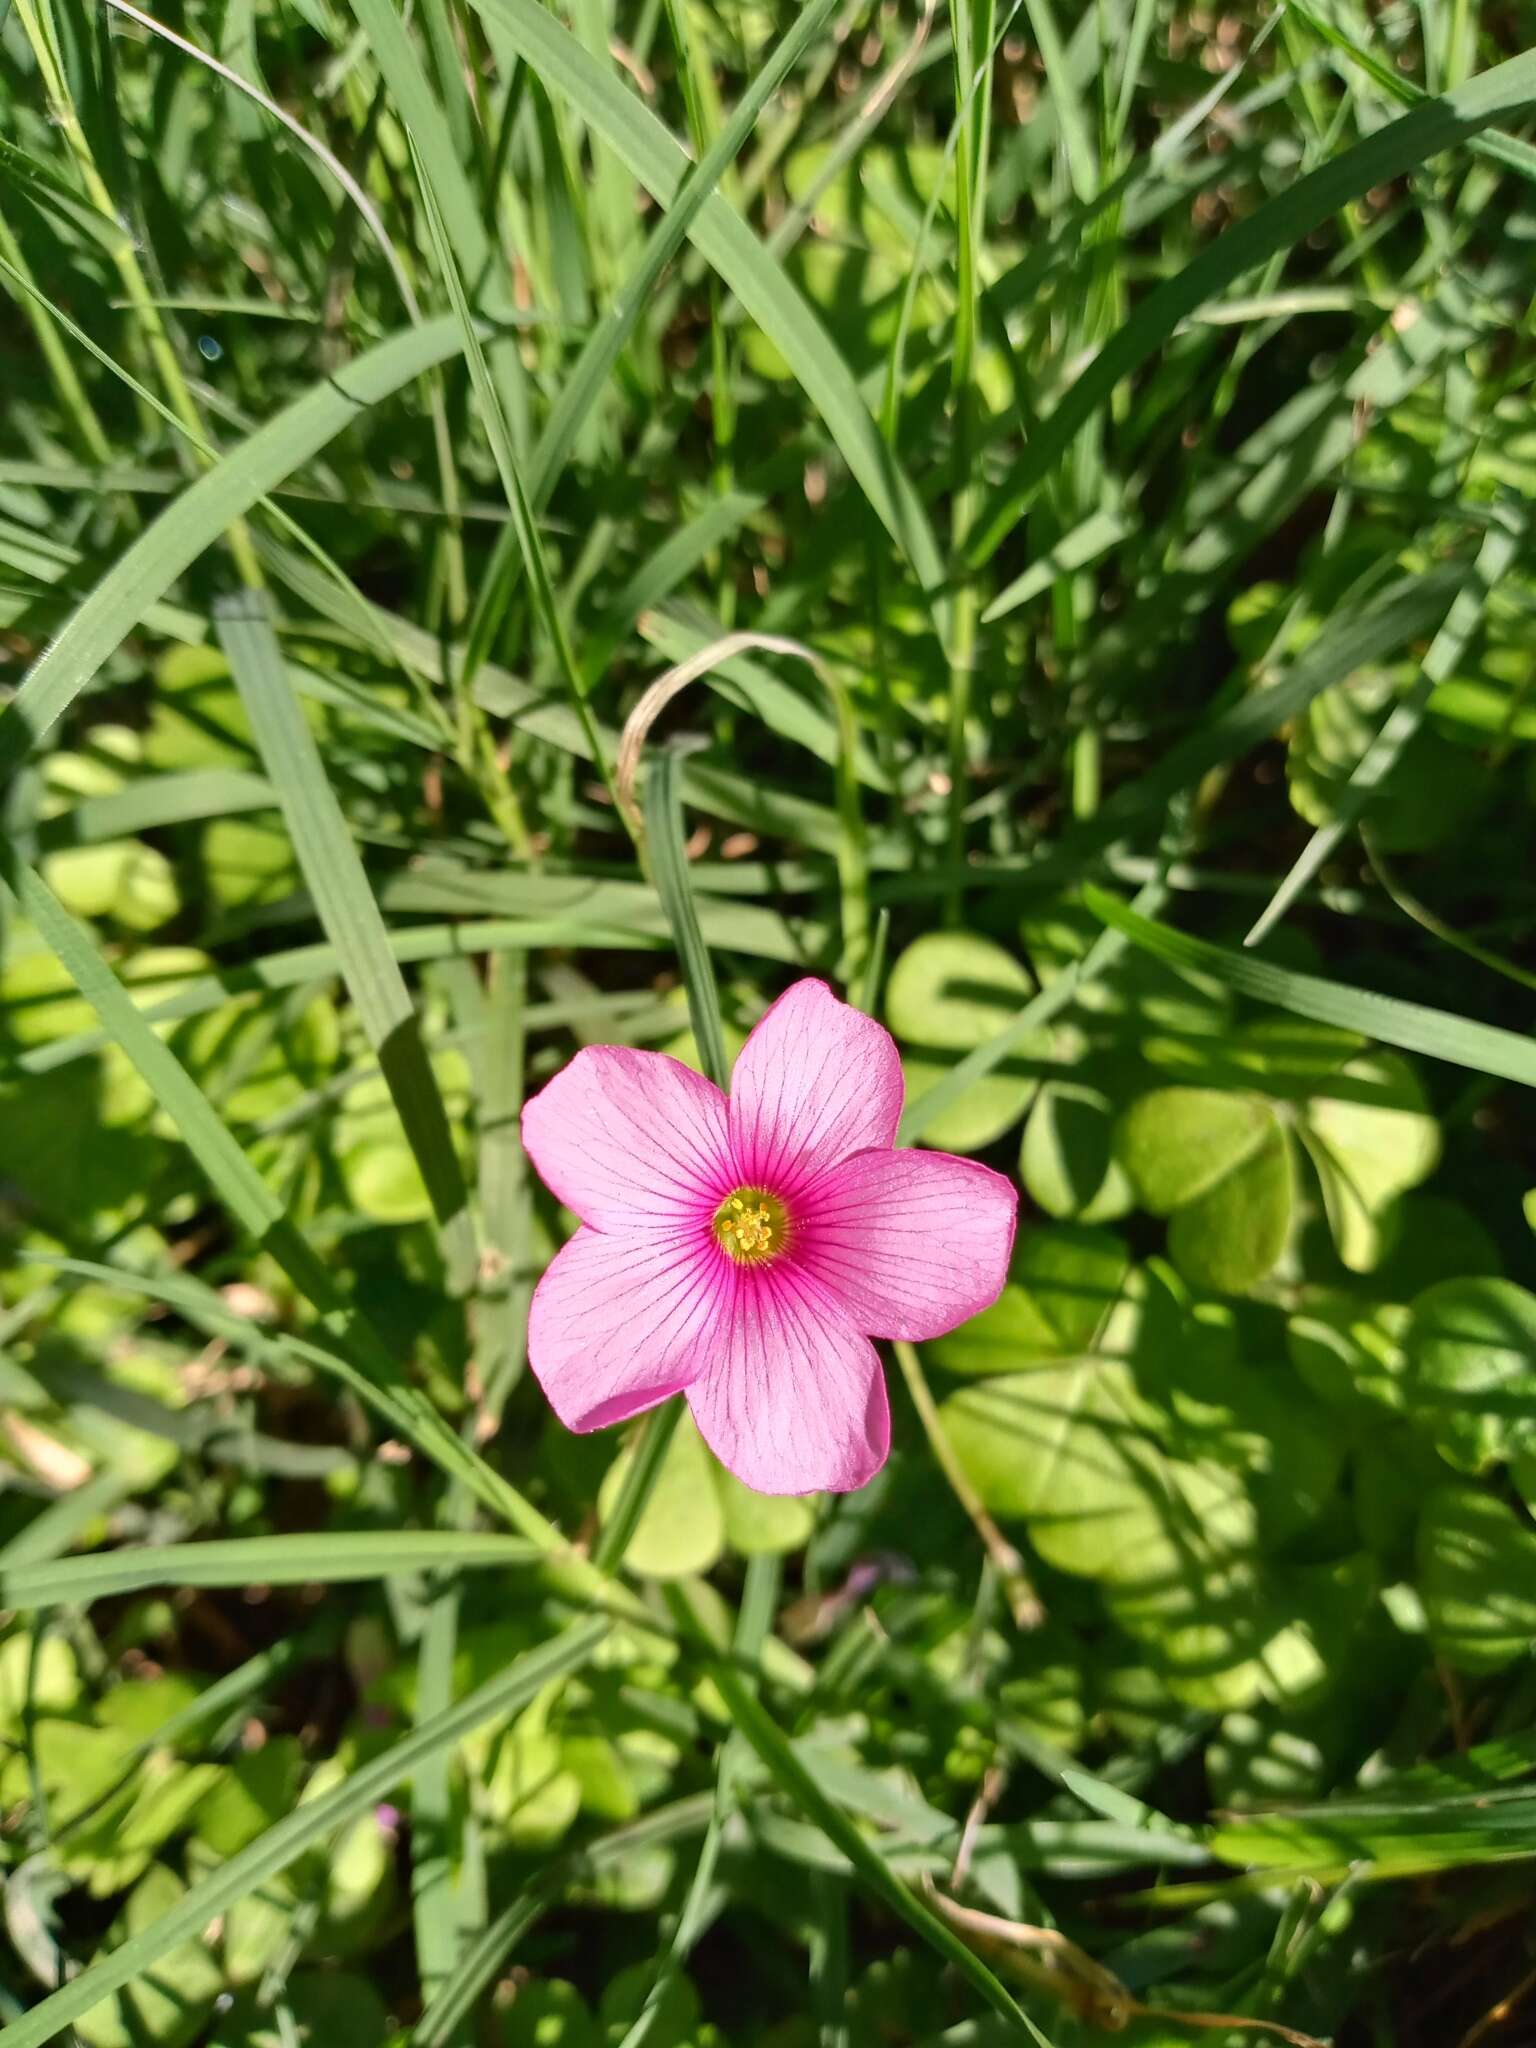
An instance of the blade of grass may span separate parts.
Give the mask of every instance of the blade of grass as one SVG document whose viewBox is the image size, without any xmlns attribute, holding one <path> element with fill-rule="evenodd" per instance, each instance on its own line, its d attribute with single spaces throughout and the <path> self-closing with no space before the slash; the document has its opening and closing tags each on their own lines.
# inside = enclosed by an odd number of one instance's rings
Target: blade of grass
<svg viewBox="0 0 1536 2048">
<path fill-rule="evenodd" d="M 734 1728 L 718 1750 L 713 1811 L 695 1869 L 670 1939 L 660 1959 L 641 2010 L 619 2044 L 619 2048 L 642 2048 L 665 2016 L 666 1996 L 707 1925 L 725 1829 L 735 1810 L 749 1744 Z M 733 1646 L 738 1657 L 755 1666 L 772 1626 L 782 1579 L 782 1561 L 777 1555 L 760 1555 L 749 1557 L 733 1635 Z"/>
<path fill-rule="evenodd" d="M 621 1864 L 639 1848 L 674 1841 L 702 1831 L 709 1822 L 713 1801 L 707 1792 L 675 1801 L 543 1866 L 524 1891 L 491 1923 L 461 1959 L 454 1978 L 427 2004 L 410 2037 L 410 2048 L 444 2048 L 454 2031 L 496 1979 L 512 1949 L 556 1901 L 567 1884 L 576 1879 L 590 1880 Z"/>
<path fill-rule="evenodd" d="M 105 1997 L 149 1973 L 160 1959 L 185 1942 L 201 1940 L 210 1923 L 410 1779 L 417 1767 L 488 1721 L 513 1714 L 531 1702 L 545 1685 L 583 1666 L 606 1638 L 613 1624 L 600 1618 L 575 1624 L 551 1642 L 516 1659 L 510 1667 L 352 1773 L 340 1785 L 307 1802 L 189 1888 L 177 1906 L 0 2030 L 0 2048 L 40 2048 Z"/>
<path fill-rule="evenodd" d="M 1344 55 L 1351 63 L 1361 69 L 1389 98 L 1405 106 L 1416 106 L 1431 97 L 1423 88 L 1347 36 L 1334 25 L 1294 0 L 1288 0 L 1287 15 L 1300 23 L 1318 39 Z M 1468 146 L 1474 152 L 1536 183 L 1536 148 L 1520 139 L 1497 132 L 1471 137 Z"/>
<path fill-rule="evenodd" d="M 307 552 L 329 583 L 326 596 L 339 603 L 348 625 L 371 638 L 387 659 L 393 656 L 389 637 L 372 631 L 375 623 L 372 608 L 341 567 L 301 525 L 267 495 L 259 500 L 274 525 Z M 0 254 L 0 272 L 20 284 L 26 297 L 40 301 L 51 316 L 90 354 L 138 396 L 147 408 L 166 420 L 178 437 L 191 445 L 211 464 L 219 458 L 213 445 L 192 430 L 75 321 L 25 279 Z M 442 408 L 435 381 L 427 379 L 436 433 Z M 399 711 L 384 714 L 402 731 L 410 721 L 410 713 Z M 442 744 L 443 733 L 429 725 L 426 743 L 434 748 Z M 441 720 L 435 701 L 428 698 L 426 708 Z M 341 691 L 345 686 L 334 680 L 327 687 Z M 311 493 L 323 502 L 327 493 Z M 152 610 L 146 609 L 144 619 L 152 618 Z M 202 634 L 194 635 L 200 645 Z"/>
<path fill-rule="evenodd" d="M 555 655 L 557 664 L 596 765 L 611 791 L 611 782 L 606 758 L 588 702 L 586 680 L 575 657 L 523 481 L 508 423 L 478 336 L 448 230 L 436 198 L 430 170 L 416 143 L 412 132 L 419 186 L 437 261 L 459 323 L 473 387 L 512 516 L 512 524 L 537 613 Z"/>
<path fill-rule="evenodd" d="M 1249 270 L 1298 244 L 1344 206 L 1372 188 L 1404 176 L 1432 157 L 1470 139 L 1502 118 L 1519 115 L 1536 104 L 1536 52 L 1527 52 L 1496 66 L 1439 97 L 1428 100 L 1318 168 L 1260 206 L 1147 296 L 1036 428 L 1022 457 L 997 491 L 971 546 L 971 561 L 985 564 L 1012 530 L 1038 488 L 1118 384 L 1151 358 L 1182 322 Z"/>
<path fill-rule="evenodd" d="M 1375 877 L 1398 910 L 1435 937 L 1483 966 L 1528 990 L 1536 991 L 1536 972 L 1477 943 L 1447 923 L 1406 890 L 1368 827 L 1362 831 L 1362 842 Z"/>
<path fill-rule="evenodd" d="M 424 1998 L 430 1999 L 452 1978 L 461 1944 L 459 1873 L 463 1842 L 462 1816 L 455 1813 L 452 1779 L 452 1751 L 442 1748 L 417 1769 L 411 1787 L 411 1901 L 418 1978 Z M 418 1728 L 429 1726 L 451 1707 L 459 1608 L 457 1587 L 449 1584 L 433 1598 L 417 1650 L 415 1720 Z M 447 2048 L 468 2037 L 461 2033 L 447 2036 Z"/>
<path fill-rule="evenodd" d="M 641 1419 L 634 1441 L 634 1455 L 626 1470 L 613 1511 L 605 1518 L 592 1554 L 594 1564 L 603 1571 L 616 1571 L 625 1555 L 658 1480 L 683 1412 L 683 1402 L 674 1398 Z"/>
<path fill-rule="evenodd" d="M 982 614 L 981 624 L 990 625 L 1051 587 L 1061 576 L 1087 566 L 1136 531 L 1136 522 L 1127 515 L 1103 509 L 1091 514 L 1065 534 L 997 595 Z"/>
<path fill-rule="evenodd" d="M 1116 932 L 1101 933 L 1081 960 L 1070 964 L 1020 1010 L 1016 1017 L 991 1039 L 962 1058 L 941 1079 L 906 1106 L 898 1130 L 897 1145 L 913 1145 L 933 1120 L 962 1098 L 967 1089 L 998 1066 L 1052 1018 L 1069 1006 L 1081 989 L 1112 964 L 1125 949 L 1126 939 Z M 1134 899 L 1139 910 L 1156 911 L 1167 898 L 1167 884 L 1160 875 L 1149 881 Z"/>
<path fill-rule="evenodd" d="M 645 844 L 683 972 L 692 1027 L 703 1071 L 723 1091 L 729 1087 L 729 1069 L 712 960 L 699 924 L 687 863 L 683 818 L 676 773 L 676 755 L 660 750 L 652 758 L 646 783 Z M 646 1417 L 613 1514 L 606 1520 L 592 1559 L 599 1569 L 614 1570 L 623 1558 L 659 1477 L 684 1408 L 681 1400 L 672 1399 Z"/>
<path fill-rule="evenodd" d="M 809 305 L 722 196 L 714 190 L 703 197 L 687 235 L 783 355 L 819 412 L 864 494 L 928 591 L 938 591 L 945 580 L 942 561 L 920 500 L 898 463 L 882 442 L 847 365 Z M 660 205 L 674 204 L 690 165 L 685 152 L 660 120 L 590 58 L 573 36 L 533 0 L 474 0 L 479 10 L 495 19 L 514 46 L 550 87 L 568 98 L 594 130 L 603 135 Z"/>
<path fill-rule="evenodd" d="M 42 850 L 99 843 L 152 831 L 171 825 L 215 819 L 277 806 L 276 792 L 260 775 L 232 769 L 199 769 L 142 777 L 111 793 L 82 799 L 67 811 L 39 823 L 34 839 Z"/>
<path fill-rule="evenodd" d="M 153 1273 L 31 1251 L 24 1255 L 59 1272 L 138 1294 L 173 1308 L 195 1326 L 260 1363 L 281 1368 L 295 1362 L 337 1381 L 389 1425 L 392 1433 L 413 1445 L 449 1479 L 457 1482 L 499 1518 L 523 1531 L 550 1559 L 546 1582 L 644 1622 L 649 1614 L 574 1552 L 563 1550 L 556 1530 L 533 1512 L 510 1485 L 449 1427 L 421 1390 L 402 1380 L 387 1384 L 370 1378 L 338 1351 L 299 1336 L 265 1331 L 232 1311 L 216 1291 L 187 1274 Z"/>
<path fill-rule="evenodd" d="M 376 206 L 334 152 L 281 105 L 210 52 L 199 47 L 166 24 L 125 0 L 104 0 L 107 5 L 202 64 L 257 105 L 284 128 L 320 162 L 358 212 L 388 266 L 406 312 L 414 322 L 420 319 L 420 310 L 408 276 Z M 151 302 L 157 307 L 174 307 L 180 302 L 157 298 Z M 284 309 L 261 305 L 260 311 L 273 316 Z"/>
<path fill-rule="evenodd" d="M 950 368 L 950 395 L 957 483 L 951 502 L 950 546 L 953 560 L 962 563 L 981 500 L 975 460 L 982 398 L 975 383 L 981 288 L 978 243 L 982 226 L 986 171 L 985 91 L 978 97 L 968 89 L 978 53 L 990 68 L 987 27 L 991 6 L 976 9 L 972 0 L 949 0 L 956 131 L 956 307 Z M 948 676 L 948 760 L 947 853 L 956 878 L 944 899 L 948 922 L 959 922 L 963 897 L 962 869 L 970 788 L 970 713 L 979 601 L 974 577 L 965 575 L 948 606 L 946 644 Z M 973 51 L 973 27 L 981 43 L 981 53 Z"/>
<path fill-rule="evenodd" d="M 477 1314 L 477 1348 L 482 1404 L 497 1413 L 525 1369 L 529 1285 L 524 1271 L 531 1193 L 518 1124 L 525 1090 L 528 1031 L 543 1022 L 551 1006 L 527 1003 L 527 961 L 522 953 L 499 952 L 488 961 L 483 1050 L 477 1065 L 478 1187 L 489 1268 Z"/>
<path fill-rule="evenodd" d="M 187 1734 L 209 1722 L 217 1723 L 231 1718 L 256 1696 L 269 1691 L 283 1676 L 312 1657 L 334 1654 L 336 1629 L 321 1622 L 311 1629 L 287 1636 L 205 1687 L 197 1696 L 158 1725 L 139 1745 L 141 1755 L 176 1743 Z"/>
<path fill-rule="evenodd" d="M 493 920 L 417 926 L 387 931 L 391 955 L 400 962 L 414 962 L 575 944 L 607 949 L 659 950 L 665 942 L 660 934 L 627 931 L 616 915 L 615 922 L 586 925 L 578 918 Z M 273 953 L 244 965 L 179 984 L 175 993 L 144 1007 L 141 1014 L 149 1024 L 171 1022 L 208 1013 L 245 994 L 297 987 L 339 972 L 340 960 L 336 947 L 324 943 Z M 112 1039 L 104 1029 L 77 1033 L 27 1050 L 2 1066 L 22 1073 L 44 1073 L 101 1050 Z M 558 1006 L 542 1006 L 537 1021 L 561 1022 Z M 0 1016 L 11 1005 L 0 1004 Z"/>
<path fill-rule="evenodd" d="M 830 1799 L 797 1754 L 773 1718 L 735 1668 L 721 1662 L 711 1667 L 711 1675 L 729 1710 L 734 1726 L 754 1749 L 779 1787 L 850 1863 L 860 1881 L 970 1983 L 989 2007 L 1044 2048 L 1050 2043 L 985 1963 L 894 1873 L 864 1831 Z"/>
<path fill-rule="evenodd" d="M 338 1361 L 320 1352 L 331 1372 L 351 1375 L 359 1393 L 364 1386 L 388 1392 L 398 1410 L 435 1443 L 445 1434 L 459 1462 L 482 1484 L 483 1462 L 467 1455 L 422 1393 L 408 1382 L 398 1361 L 363 1312 L 346 1297 L 177 1058 L 143 1018 L 87 934 L 28 865 L 0 839 L 0 877 L 151 1090 L 231 1216 L 286 1272 L 344 1354 Z M 608 1598 L 612 1583 L 566 1546 L 557 1530 L 509 1483 L 492 1474 L 496 1507 L 520 1533 L 547 1550 L 587 1598 Z"/>
<path fill-rule="evenodd" d="M 751 136 L 766 105 L 820 33 L 837 0 L 811 0 L 756 73 L 716 139 L 686 171 L 647 242 L 640 259 L 622 283 L 607 313 L 594 329 L 550 413 L 530 463 L 529 490 L 536 509 L 546 504 L 595 400 L 611 374 L 665 270 L 690 233 L 700 213 Z"/>
<path fill-rule="evenodd" d="M 307 390 L 186 489 L 111 566 L 32 667 L 0 718 L 0 779 L 9 777 L 147 612 L 222 530 L 370 408 L 459 350 L 459 324 L 447 316 L 390 338 Z"/>
<path fill-rule="evenodd" d="M 414 49 L 403 18 L 391 0 L 352 0 L 352 10 L 363 30 L 387 86 L 392 105 L 427 160 L 435 194 L 451 227 L 453 244 L 468 275 L 473 296 L 497 320 L 515 309 L 500 251 L 487 228 L 484 213 L 456 151 L 445 114 Z M 525 414 L 524 376 L 514 341 L 505 341 L 494 350 L 496 387 L 505 408 L 514 421 Z"/>
<path fill-rule="evenodd" d="M 1049 874 L 1076 880 L 1096 851 L 1112 843 L 1136 823 L 1166 806 L 1213 769 L 1242 755 L 1300 714 L 1313 699 L 1369 662 L 1387 659 L 1420 634 L 1434 630 L 1465 577 L 1463 568 L 1446 567 L 1399 579 L 1358 610 L 1344 608 L 1278 679 L 1259 688 L 1231 689 L 1231 700 L 1209 715 L 1142 776 L 1119 787 L 1092 818 L 1073 826 L 1033 868 L 1032 878 L 1043 883 Z"/>
<path fill-rule="evenodd" d="M 474 1282 L 478 1252 L 465 1181 L 433 1067 L 421 1039 L 419 1020 L 315 740 L 292 688 L 263 596 L 246 593 L 223 600 L 216 612 L 219 637 L 250 720 L 253 737 L 284 812 L 298 864 L 367 1038 L 376 1055 L 437 1220 L 450 1290 L 462 1296 Z"/>
<path fill-rule="evenodd" d="M 107 1464 L 82 1484 L 53 1499 L 0 1548 L 0 1584 L 7 1583 L 12 1575 L 22 1574 L 25 1567 L 46 1568 L 71 1548 L 83 1532 L 114 1509 L 134 1491 L 134 1477 Z"/>
<path fill-rule="evenodd" d="M 379 214 L 361 186 L 323 140 L 241 74 L 164 23 L 123 0 L 106 0 L 106 4 L 200 63 L 275 119 L 322 165 L 352 203 L 384 257 L 409 320 L 419 325 L 422 315 L 407 270 Z M 459 490 L 441 377 L 431 373 L 423 380 L 431 414 L 447 527 L 438 542 L 451 550 L 451 572 L 462 600 L 463 571 L 459 519 Z M 173 303 L 157 297 L 149 302 L 157 309 Z"/>
<path fill-rule="evenodd" d="M 109 219 L 118 219 L 121 208 L 99 166 L 71 90 L 70 69 L 60 49 L 52 0 L 15 0 L 15 10 L 31 48 L 51 117 L 63 135 L 92 208 Z M 131 235 L 111 247 L 113 261 L 170 405 L 196 441 L 205 439 L 201 416 L 139 258 L 137 244 Z M 261 572 L 240 509 L 210 532 L 225 536 L 241 580 L 254 587 L 262 584 Z"/>
<path fill-rule="evenodd" d="M 1435 688 L 1455 671 L 1492 595 L 1523 546 L 1525 521 L 1502 507 L 1425 655 L 1414 683 L 1392 708 L 1335 801 L 1333 819 L 1316 830 L 1245 937 L 1244 946 L 1256 946 L 1273 929 L 1364 813 L 1421 723 Z"/>
<path fill-rule="evenodd" d="M 676 754 L 661 748 L 653 753 L 647 773 L 645 796 L 646 842 L 658 889 L 674 939 L 685 982 L 691 1021 L 704 1073 L 723 1091 L 729 1087 L 729 1070 L 712 959 L 701 930 L 688 867 Z"/>
<path fill-rule="evenodd" d="M 1536 1086 L 1536 1043 L 1517 1034 L 1436 1009 L 1306 975 L 1224 949 L 1151 921 L 1092 884 L 1083 886 L 1083 901 L 1101 921 L 1145 950 L 1178 966 L 1193 968 L 1258 1001 L 1404 1049 L 1527 1086 Z"/>
<path fill-rule="evenodd" d="M 331 1531 L 322 1536 L 294 1534 L 121 1550 L 47 1563 L 0 1565 L 0 1600 L 12 1608 L 88 1602 L 157 1586 L 213 1587 L 344 1583 L 424 1571 L 455 1571 L 468 1568 L 504 1569 L 540 1561 L 543 1551 L 525 1539 L 477 1532 L 400 1531 Z"/>
<path fill-rule="evenodd" d="M 112 460 L 112 447 L 53 317 L 27 268 L 24 253 L 4 214 L 0 210 L 0 258 L 22 283 L 21 304 L 59 396 L 61 406 L 81 454 L 96 472 L 108 468 Z M 7 167 L 9 147 L 0 148 L 0 167 Z"/>
</svg>

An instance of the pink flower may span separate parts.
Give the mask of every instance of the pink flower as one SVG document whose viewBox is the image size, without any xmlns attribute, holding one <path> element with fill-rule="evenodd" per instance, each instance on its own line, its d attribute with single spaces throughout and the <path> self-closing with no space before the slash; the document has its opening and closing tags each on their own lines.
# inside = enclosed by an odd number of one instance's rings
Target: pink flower
<svg viewBox="0 0 1536 2048">
<path fill-rule="evenodd" d="M 779 998 L 753 1030 L 736 1064 L 729 1100 L 710 1082 L 666 1055 L 615 1047 L 584 1048 L 523 1110 L 523 1144 L 547 1185 L 584 1224 L 550 1263 L 532 1298 L 529 1362 L 562 1423 L 579 1432 L 619 1422 L 681 1391 L 707 1444 L 745 1484 L 766 1494 L 856 1489 L 878 1472 L 889 1451 L 889 1407 L 872 1335 L 919 1340 L 939 1336 L 992 1304 L 1005 1282 L 1018 1202 L 1011 1182 L 980 1164 L 943 1154 L 894 1149 L 904 1085 L 895 1043 L 878 1023 L 837 999 L 823 982 L 805 979 Z"/>
</svg>

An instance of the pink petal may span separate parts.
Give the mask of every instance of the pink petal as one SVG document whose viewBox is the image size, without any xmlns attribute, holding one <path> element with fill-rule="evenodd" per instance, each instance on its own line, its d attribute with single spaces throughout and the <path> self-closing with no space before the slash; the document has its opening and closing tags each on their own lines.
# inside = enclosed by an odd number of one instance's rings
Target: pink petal
<svg viewBox="0 0 1536 2048">
<path fill-rule="evenodd" d="M 865 1152 L 832 1168 L 803 1191 L 795 1205 L 794 1263 L 816 1277 L 843 1304 L 855 1326 L 868 1335 L 919 1340 L 940 1336 L 994 1303 L 1006 1280 L 1017 1215 L 1018 1195 L 1009 1179 L 976 1162 L 945 1154 L 902 1150 Z"/>
<path fill-rule="evenodd" d="M 857 1151 L 893 1144 L 903 1100 L 903 1078 L 895 1043 L 879 1023 L 836 998 L 824 982 L 805 978 L 778 999 L 752 1031 L 736 1063 L 729 1106 L 731 1142 L 739 1179 L 747 1185 L 766 1185 L 781 1194 L 792 1193 L 805 1179 Z"/>
<path fill-rule="evenodd" d="M 713 1084 L 679 1062 L 659 1053 L 607 1046 L 583 1048 L 522 1110 L 522 1143 L 547 1186 L 587 1224 L 605 1230 L 640 1224 L 672 1228 L 707 1220 L 734 1183 L 729 1157 L 725 1100 Z"/>
<path fill-rule="evenodd" d="M 712 1337 L 729 1308 L 728 1264 L 705 1230 L 672 1235 L 608 1234 L 583 1228 L 561 1248 L 539 1281 L 531 1303 L 528 1333 L 529 1364 L 561 1421 L 572 1430 L 585 1431 L 621 1421 L 687 1386 L 713 1355 Z"/>
<path fill-rule="evenodd" d="M 711 1348 L 712 1364 L 688 1389 L 688 1401 L 701 1434 L 723 1464 L 748 1486 L 769 1495 L 851 1490 L 863 1485 L 882 1467 L 889 1450 L 890 1422 L 882 1370 L 871 1343 L 854 1329 L 842 1309 L 813 1278 L 783 1261 L 768 1269 L 728 1268 L 735 1285 L 728 1320 Z"/>
</svg>

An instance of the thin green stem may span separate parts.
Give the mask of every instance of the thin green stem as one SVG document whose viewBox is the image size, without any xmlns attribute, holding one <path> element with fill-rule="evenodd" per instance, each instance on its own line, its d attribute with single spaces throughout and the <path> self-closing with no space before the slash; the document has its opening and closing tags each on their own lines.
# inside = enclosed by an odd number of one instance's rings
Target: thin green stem
<svg viewBox="0 0 1536 2048">
<path fill-rule="evenodd" d="M 113 450 L 42 296 L 36 288 L 22 250 L 4 214 L 0 210 L 0 255 L 30 288 L 20 293 L 22 308 L 30 324 L 79 449 L 87 459 L 103 466 L 111 464 Z"/>
<path fill-rule="evenodd" d="M 857 770 L 858 726 L 848 688 L 827 670 L 825 677 L 835 710 L 839 739 L 836 778 L 837 803 L 841 828 L 837 849 L 843 945 L 840 975 L 845 987 L 854 992 L 864 984 L 870 955 L 870 925 L 868 845 Z"/>
<path fill-rule="evenodd" d="M 958 131 L 956 151 L 957 209 L 957 290 L 951 366 L 955 478 L 951 509 L 951 560 L 963 565 L 979 504 L 979 493 L 973 478 L 977 420 L 975 361 L 980 285 L 977 250 L 981 195 L 985 186 L 984 133 L 971 89 L 974 44 L 971 30 L 974 0 L 949 0 Z M 965 570 L 950 602 L 946 653 L 949 679 L 948 758 L 948 860 L 955 877 L 946 899 L 946 917 L 952 924 L 960 921 L 964 890 L 965 813 L 969 773 L 968 735 L 979 609 L 975 578 Z"/>
</svg>

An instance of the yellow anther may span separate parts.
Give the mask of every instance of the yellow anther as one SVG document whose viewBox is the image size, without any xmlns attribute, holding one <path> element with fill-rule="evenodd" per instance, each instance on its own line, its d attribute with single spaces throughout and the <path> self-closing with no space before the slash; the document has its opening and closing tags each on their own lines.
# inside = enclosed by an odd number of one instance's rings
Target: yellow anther
<svg viewBox="0 0 1536 2048">
<path fill-rule="evenodd" d="M 760 1264 L 776 1256 L 784 1247 L 789 1234 L 788 1218 L 782 1203 L 767 1190 L 748 1188 L 733 1193 L 722 1202 L 716 1213 L 713 1226 L 717 1242 L 737 1263 Z"/>
</svg>

